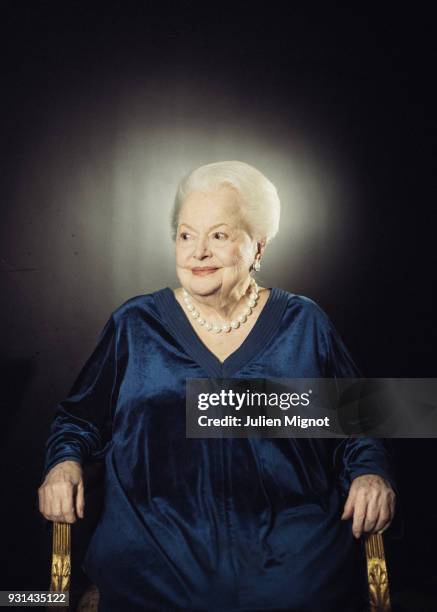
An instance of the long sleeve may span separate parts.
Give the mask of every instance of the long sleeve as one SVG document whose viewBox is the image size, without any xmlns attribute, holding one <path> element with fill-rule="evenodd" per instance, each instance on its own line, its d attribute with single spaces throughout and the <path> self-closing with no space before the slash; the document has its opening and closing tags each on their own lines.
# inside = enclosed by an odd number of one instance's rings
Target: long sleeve
<svg viewBox="0 0 437 612">
<path fill-rule="evenodd" d="M 69 459 L 78 461 L 82 463 L 88 460 L 98 460 L 103 456 L 111 437 L 113 398 L 116 374 L 116 334 L 114 320 L 112 314 L 100 334 L 95 348 L 78 375 L 67 397 L 57 405 L 54 419 L 51 425 L 50 433 L 46 445 L 44 476 L 55 464 Z"/>
<path fill-rule="evenodd" d="M 334 454 L 334 464 L 339 471 L 340 482 L 344 490 L 348 490 L 353 479 L 364 474 L 378 474 L 387 480 L 396 492 L 397 491 L 393 465 L 393 452 L 390 440 L 370 437 L 363 437 L 359 438 L 345 438 L 336 446 Z M 348 378 L 364 378 L 350 355 L 341 338 L 329 318 L 325 314 L 325 324 L 322 333 L 323 337 L 322 344 L 325 348 L 325 377 Z"/>
</svg>

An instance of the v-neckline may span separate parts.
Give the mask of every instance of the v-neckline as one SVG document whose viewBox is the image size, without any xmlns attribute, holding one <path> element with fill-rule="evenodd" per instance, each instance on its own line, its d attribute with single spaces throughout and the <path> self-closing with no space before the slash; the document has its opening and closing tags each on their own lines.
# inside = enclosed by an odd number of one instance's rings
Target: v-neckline
<svg viewBox="0 0 437 612">
<path fill-rule="evenodd" d="M 277 287 L 270 288 L 270 293 L 258 318 L 249 333 L 237 349 L 230 354 L 223 362 L 208 348 L 196 333 L 182 307 L 169 286 L 155 292 L 155 301 L 160 312 L 171 333 L 178 341 L 187 353 L 211 376 L 217 378 L 225 378 L 230 377 L 239 370 L 267 345 L 270 340 L 277 331 L 288 300 L 288 293 L 282 289 Z"/>
</svg>

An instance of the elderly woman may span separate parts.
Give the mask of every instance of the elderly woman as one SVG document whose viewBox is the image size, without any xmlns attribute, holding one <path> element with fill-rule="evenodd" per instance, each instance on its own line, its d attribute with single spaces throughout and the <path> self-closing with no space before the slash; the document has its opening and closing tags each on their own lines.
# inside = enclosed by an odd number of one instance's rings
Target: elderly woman
<svg viewBox="0 0 437 612">
<path fill-rule="evenodd" d="M 280 203 L 275 187 L 262 173 L 245 163 L 234 161 L 209 164 L 193 171 L 179 184 L 172 217 L 177 273 L 181 286 L 174 290 L 168 287 L 129 299 L 111 314 L 98 340 L 97 346 L 81 371 L 67 398 L 59 403 L 47 445 L 44 481 L 39 489 L 40 511 L 48 520 L 72 523 L 84 516 L 83 463 L 105 459 L 105 501 L 82 566 L 99 588 L 102 612 L 184 610 L 254 611 L 267 610 L 343 611 L 360 609 L 355 589 L 363 560 L 360 556 L 360 535 L 385 529 L 393 519 L 395 495 L 389 455 L 382 439 L 336 439 L 187 439 L 185 432 L 186 378 L 278 378 L 357 377 L 361 376 L 328 317 L 312 299 L 277 288 L 261 287 L 254 281 L 266 248 L 279 229 Z"/>
</svg>

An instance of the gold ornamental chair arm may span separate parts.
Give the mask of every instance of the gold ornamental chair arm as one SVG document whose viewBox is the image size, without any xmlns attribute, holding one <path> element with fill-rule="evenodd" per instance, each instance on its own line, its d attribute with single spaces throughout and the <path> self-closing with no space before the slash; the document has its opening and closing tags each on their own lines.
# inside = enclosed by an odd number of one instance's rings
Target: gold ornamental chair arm
<svg viewBox="0 0 437 612">
<path fill-rule="evenodd" d="M 367 568 L 367 574 L 369 594 L 369 612 L 391 612 L 391 606 L 389 588 L 388 574 L 385 556 L 383 538 L 382 534 L 368 534 L 365 540 L 365 548 Z"/>
<path fill-rule="evenodd" d="M 52 552 L 51 575 L 50 591 L 66 592 L 70 589 L 71 575 L 71 525 L 68 523 L 53 522 L 53 545 Z"/>
<path fill-rule="evenodd" d="M 53 522 L 53 540 L 51 570 L 51 577 L 50 590 L 61 592 L 69 591 L 71 584 L 71 524 L 58 522 Z M 90 463 L 83 463 L 83 476 L 85 488 L 85 494 L 101 482 L 103 477 L 103 462 Z"/>
<path fill-rule="evenodd" d="M 382 534 L 371 534 L 366 536 L 365 545 L 369 594 L 369 612 L 391 612 L 388 575 Z M 53 527 L 53 543 L 50 591 L 64 592 L 69 590 L 71 579 L 71 525 L 67 523 L 54 522 Z"/>
</svg>

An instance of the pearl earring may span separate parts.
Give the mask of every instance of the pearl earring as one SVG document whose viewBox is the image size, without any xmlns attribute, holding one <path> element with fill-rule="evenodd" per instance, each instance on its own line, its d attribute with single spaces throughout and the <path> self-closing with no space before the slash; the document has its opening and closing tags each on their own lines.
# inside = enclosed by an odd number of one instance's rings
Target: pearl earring
<svg viewBox="0 0 437 612">
<path fill-rule="evenodd" d="M 259 259 L 256 259 L 253 265 L 253 267 L 255 271 L 259 271 L 260 269 L 260 263 Z"/>
</svg>

